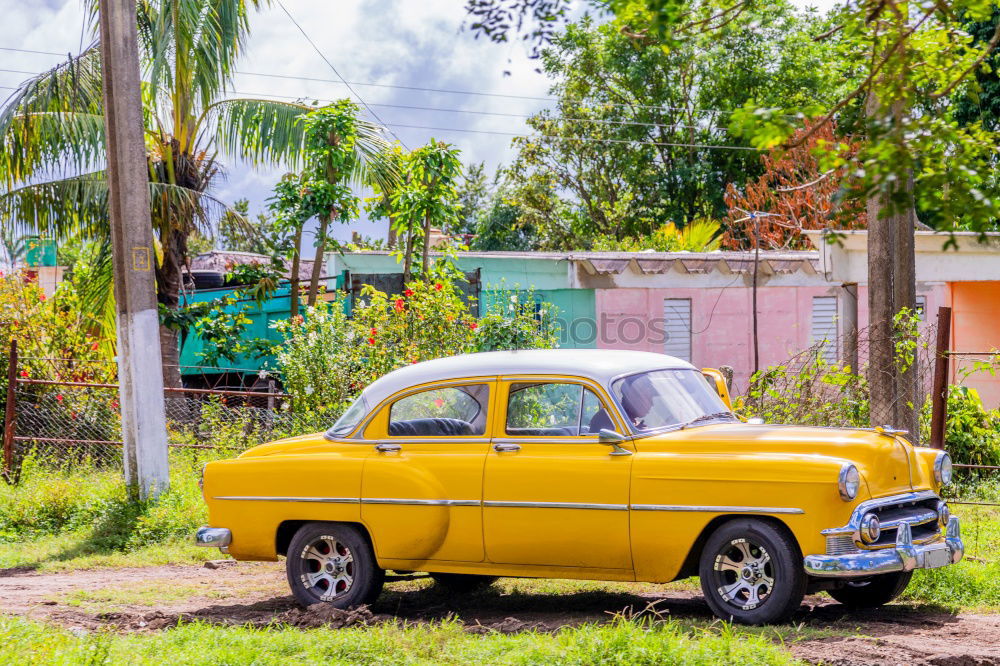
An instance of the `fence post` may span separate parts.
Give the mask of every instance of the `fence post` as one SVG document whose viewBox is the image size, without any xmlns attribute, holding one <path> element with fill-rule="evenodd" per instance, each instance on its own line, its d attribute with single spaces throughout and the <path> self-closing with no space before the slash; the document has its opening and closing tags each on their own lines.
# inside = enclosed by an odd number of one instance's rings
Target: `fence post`
<svg viewBox="0 0 1000 666">
<path fill-rule="evenodd" d="M 14 457 L 13 444 L 13 439 L 15 435 L 16 419 L 16 392 L 18 357 L 17 341 L 13 338 L 11 342 L 7 373 L 7 385 L 3 439 L 3 477 L 10 483 L 13 479 L 13 461 Z"/>
<path fill-rule="evenodd" d="M 935 359 L 932 389 L 931 439 L 930 444 L 932 448 L 944 449 L 947 414 L 948 370 L 948 358 L 952 312 L 950 307 L 943 306 L 938 309 L 937 324 L 937 336 L 934 361 Z"/>
</svg>

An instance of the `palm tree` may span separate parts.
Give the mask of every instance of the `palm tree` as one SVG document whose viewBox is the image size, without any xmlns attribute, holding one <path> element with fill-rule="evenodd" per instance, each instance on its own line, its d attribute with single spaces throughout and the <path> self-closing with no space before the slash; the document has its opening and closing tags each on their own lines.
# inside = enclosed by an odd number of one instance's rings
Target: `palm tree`
<svg viewBox="0 0 1000 666">
<path fill-rule="evenodd" d="M 223 214 L 241 216 L 211 193 L 224 174 L 221 157 L 239 158 L 254 165 L 283 165 L 294 169 L 301 163 L 304 133 L 301 115 L 316 107 L 263 99 L 225 98 L 249 32 L 248 12 L 270 4 L 270 0 L 137 0 L 140 55 L 143 71 L 143 99 L 152 219 L 157 245 L 156 285 L 160 308 L 177 309 L 187 257 L 187 239 L 195 229 L 209 235 Z M 27 232 L 97 239 L 109 243 L 100 53 L 96 42 L 83 53 L 23 83 L 0 110 L 0 219 L 8 218 Z M 359 120 L 355 181 L 381 182 L 395 178 L 382 156 L 388 145 L 377 125 Z M 180 385 L 177 332 L 160 327 L 161 356 L 167 385 Z M 91 295 L 95 312 L 113 297 L 107 283 Z M 97 14 L 97 0 L 88 0 L 92 24 Z"/>
</svg>

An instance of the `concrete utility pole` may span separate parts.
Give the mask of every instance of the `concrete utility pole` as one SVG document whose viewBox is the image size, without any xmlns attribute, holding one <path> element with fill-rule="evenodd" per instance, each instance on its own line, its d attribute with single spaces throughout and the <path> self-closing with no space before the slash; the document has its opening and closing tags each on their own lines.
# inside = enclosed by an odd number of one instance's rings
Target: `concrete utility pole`
<svg viewBox="0 0 1000 666">
<path fill-rule="evenodd" d="M 109 211 L 113 245 L 114 285 L 117 304 L 117 329 L 120 396 L 125 476 L 130 489 L 144 499 L 158 494 L 168 488 L 168 466 L 163 379 L 160 358 L 159 324 L 153 268 L 155 259 L 150 214 L 146 155 L 143 132 L 135 0 L 100 0 L 99 10 L 109 193 Z"/>
</svg>

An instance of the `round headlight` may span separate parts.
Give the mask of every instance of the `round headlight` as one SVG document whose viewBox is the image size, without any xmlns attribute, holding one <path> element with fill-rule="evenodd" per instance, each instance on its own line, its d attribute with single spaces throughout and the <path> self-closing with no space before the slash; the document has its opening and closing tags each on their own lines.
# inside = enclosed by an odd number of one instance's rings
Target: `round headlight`
<svg viewBox="0 0 1000 666">
<path fill-rule="evenodd" d="M 934 469 L 935 479 L 940 486 L 948 485 L 952 482 L 953 470 L 952 461 L 950 455 L 945 452 L 940 452 L 935 460 Z"/>
<path fill-rule="evenodd" d="M 937 510 L 939 523 L 941 527 L 946 527 L 948 523 L 950 516 L 950 510 L 945 502 L 943 500 L 938 502 L 937 506 Z"/>
<path fill-rule="evenodd" d="M 860 475 L 856 467 L 852 464 L 845 464 L 842 468 L 839 477 L 839 489 L 840 495 L 844 501 L 851 501 L 857 496 L 860 484 Z"/>
<path fill-rule="evenodd" d="M 863 516 L 860 526 L 860 535 L 863 542 L 867 544 L 875 543 L 879 539 L 881 530 L 879 518 L 874 513 L 870 513 Z"/>
</svg>

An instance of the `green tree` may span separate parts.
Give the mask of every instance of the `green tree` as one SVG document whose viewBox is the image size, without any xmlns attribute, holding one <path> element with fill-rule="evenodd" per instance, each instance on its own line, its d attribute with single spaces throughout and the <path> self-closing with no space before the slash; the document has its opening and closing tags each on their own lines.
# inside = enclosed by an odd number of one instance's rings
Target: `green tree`
<svg viewBox="0 0 1000 666">
<path fill-rule="evenodd" d="M 445 230 L 458 219 L 460 204 L 457 186 L 462 170 L 459 151 L 446 143 L 432 139 L 428 144 L 408 153 L 396 151 L 395 156 L 402 169 L 398 183 L 378 190 L 379 196 L 369 200 L 369 211 L 376 215 L 387 218 L 397 234 L 405 234 L 406 239 L 402 250 L 404 281 L 409 281 L 412 274 L 412 260 L 416 239 L 421 240 L 421 276 L 429 277 L 430 230 L 433 222 Z"/>
<path fill-rule="evenodd" d="M 231 86 L 237 60 L 247 42 L 250 12 L 270 3 L 264 0 L 139 0 L 137 9 L 152 218 L 158 249 L 155 271 L 159 303 L 168 311 L 177 308 L 190 235 L 197 229 L 207 236 L 229 208 L 210 193 L 224 171 L 219 155 L 261 164 L 301 165 L 305 134 L 301 116 L 309 106 L 258 99 L 226 99 L 226 88 Z M 7 217 L 26 230 L 65 237 L 77 235 L 109 242 L 100 52 L 97 46 L 22 84 L 0 112 L 0 218 Z M 167 384 L 179 385 L 177 331 L 162 327 L 161 350 Z M 377 153 L 383 145 L 375 126 L 359 121 L 358 153 Z M 98 301 L 112 298 L 109 288 L 93 297 Z M 92 16 L 97 16 L 97 0 L 87 0 Z"/>
<path fill-rule="evenodd" d="M 278 229 L 274 217 L 262 211 L 253 216 L 249 215 L 249 202 L 246 198 L 236 200 L 220 220 L 216 236 L 217 246 L 224 250 L 269 255 L 275 252 L 275 248 L 281 247 L 285 241 L 285 235 Z"/>
<path fill-rule="evenodd" d="M 555 106 L 528 119 L 536 136 L 516 140 L 520 152 L 509 172 L 514 181 L 527 181 L 540 172 L 550 174 L 558 191 L 576 206 L 587 223 L 584 234 L 566 233 L 571 249 L 595 234 L 623 237 L 647 235 L 669 219 L 681 225 L 702 217 L 721 217 L 725 210 L 723 197 L 727 183 L 741 183 L 760 172 L 759 156 L 745 141 L 726 132 L 729 115 L 751 99 L 767 99 L 775 103 L 832 98 L 843 76 L 829 56 L 830 46 L 813 42 L 809 30 L 820 22 L 814 12 L 796 12 L 787 2 L 769 3 L 766 10 L 745 13 L 723 34 L 692 39 L 667 50 L 649 34 L 649 17 L 637 10 L 600 25 L 589 17 L 568 26 L 541 55 L 543 69 L 554 81 Z"/>
<path fill-rule="evenodd" d="M 452 231 L 464 234 L 474 234 L 479 218 L 489 206 L 493 194 L 485 167 L 485 163 L 481 162 L 467 165 L 463 172 L 461 181 L 457 188 L 457 196 L 459 203 L 458 219 Z"/>
</svg>

